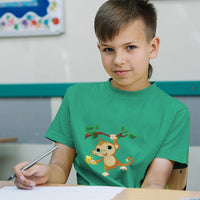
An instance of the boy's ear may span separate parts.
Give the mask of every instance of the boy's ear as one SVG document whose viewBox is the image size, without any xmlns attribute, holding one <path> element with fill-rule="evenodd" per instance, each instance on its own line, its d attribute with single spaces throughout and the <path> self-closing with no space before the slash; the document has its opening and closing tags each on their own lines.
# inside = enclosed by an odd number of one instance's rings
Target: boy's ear
<svg viewBox="0 0 200 200">
<path fill-rule="evenodd" d="M 151 46 L 150 59 L 153 59 L 157 57 L 159 49 L 160 41 L 161 40 L 157 37 L 155 37 L 151 40 L 150 44 Z"/>
<path fill-rule="evenodd" d="M 100 51 L 100 46 L 99 42 L 97 42 L 97 46 Z"/>
</svg>

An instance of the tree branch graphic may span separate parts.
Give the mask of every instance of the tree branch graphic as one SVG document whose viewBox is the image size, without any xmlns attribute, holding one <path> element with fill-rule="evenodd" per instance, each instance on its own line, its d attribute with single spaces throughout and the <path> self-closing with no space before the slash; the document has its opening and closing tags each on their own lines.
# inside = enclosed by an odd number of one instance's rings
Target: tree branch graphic
<svg viewBox="0 0 200 200">
<path fill-rule="evenodd" d="M 111 136 L 103 132 L 100 132 L 98 131 L 99 127 L 98 125 L 95 126 L 87 126 L 86 129 L 85 139 L 86 139 L 91 136 L 94 138 L 97 138 L 99 134 L 100 135 L 103 135 L 109 137 Z M 123 137 L 129 136 L 130 139 L 135 139 L 136 136 L 132 133 L 129 133 L 128 135 L 129 130 L 125 130 L 124 127 L 123 125 L 120 130 L 120 133 L 116 135 L 119 140 L 122 136 Z"/>
</svg>

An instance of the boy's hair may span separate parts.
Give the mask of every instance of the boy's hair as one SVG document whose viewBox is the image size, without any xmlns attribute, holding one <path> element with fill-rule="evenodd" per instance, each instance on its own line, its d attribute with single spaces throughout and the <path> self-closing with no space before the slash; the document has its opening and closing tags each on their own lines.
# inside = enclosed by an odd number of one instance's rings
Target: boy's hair
<svg viewBox="0 0 200 200">
<path fill-rule="evenodd" d="M 146 32 L 146 36 L 147 42 L 150 42 L 153 37 L 155 37 L 156 32 L 157 20 L 157 15 L 156 10 L 152 3 L 151 2 L 150 4 L 148 0 L 108 0 L 100 7 L 96 15 L 95 20 L 94 26 L 96 35 L 98 39 L 98 40 L 103 41 L 112 40 L 115 36 L 119 34 L 120 30 L 127 27 L 128 25 L 138 19 L 142 19 L 144 23 L 146 26 L 146 30 L 143 30 Z M 152 74 L 152 67 L 149 63 L 148 78 L 150 78 Z"/>
</svg>

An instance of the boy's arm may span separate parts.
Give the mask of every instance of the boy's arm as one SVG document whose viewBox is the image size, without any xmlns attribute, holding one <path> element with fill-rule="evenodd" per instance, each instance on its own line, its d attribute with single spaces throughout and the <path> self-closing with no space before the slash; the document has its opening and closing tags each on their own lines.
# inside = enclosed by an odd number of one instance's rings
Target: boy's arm
<svg viewBox="0 0 200 200">
<path fill-rule="evenodd" d="M 167 183 L 170 175 L 173 169 L 174 163 L 174 161 L 166 160 L 168 159 L 158 158 L 154 158 L 154 159 L 150 165 L 147 171 L 143 184 L 142 183 L 142 188 L 150 188 L 165 189 Z"/>
<path fill-rule="evenodd" d="M 71 168 L 75 154 L 75 149 L 69 147 L 65 145 L 58 143 L 55 144 L 59 147 L 58 148 L 53 154 L 50 162 L 49 165 L 37 164 L 33 166 L 27 170 L 22 172 L 21 170 L 24 166 L 28 164 L 27 162 L 24 162 L 17 165 L 13 168 L 13 170 L 16 175 L 15 183 L 19 188 L 28 189 L 32 189 L 35 185 L 39 185 L 47 183 L 47 182 L 52 183 L 64 183 L 67 181 Z"/>
<path fill-rule="evenodd" d="M 50 169 L 50 171 L 48 181 L 50 183 L 64 183 L 67 181 L 71 168 L 75 156 L 76 150 L 65 145 L 58 143 L 55 144 L 59 147 L 58 148 L 53 154 L 49 165 Z"/>
</svg>

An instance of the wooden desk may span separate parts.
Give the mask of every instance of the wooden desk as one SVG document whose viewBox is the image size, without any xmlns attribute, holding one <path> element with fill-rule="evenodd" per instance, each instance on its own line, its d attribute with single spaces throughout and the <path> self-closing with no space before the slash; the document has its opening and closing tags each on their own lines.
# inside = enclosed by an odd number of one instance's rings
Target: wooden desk
<svg viewBox="0 0 200 200">
<path fill-rule="evenodd" d="M 132 199 L 139 200 L 178 200 L 186 198 L 200 198 L 200 192 L 185 191 L 175 190 L 168 190 L 150 189 L 141 189 L 127 188 L 124 190 L 113 199 L 114 200 L 134 200 Z"/>
<path fill-rule="evenodd" d="M 4 187 L 5 186 L 14 186 L 14 182 L 12 181 L 0 181 L 0 188 Z"/>
<path fill-rule="evenodd" d="M 14 142 L 18 141 L 17 140 L 17 138 L 4 138 L 0 137 L 0 143 Z"/>
<path fill-rule="evenodd" d="M 143 189 L 125 188 L 121 193 L 116 196 L 113 200 L 134 200 L 132 199 L 139 200 L 179 200 L 185 198 L 200 198 L 200 192 L 188 191 L 169 190 L 148 189 Z M 14 184 L 14 182 L 10 181 L 0 181 L 0 188 L 4 187 L 5 186 L 13 186 Z M 47 184 L 44 186 L 67 186 L 69 185 L 61 184 Z"/>
</svg>

